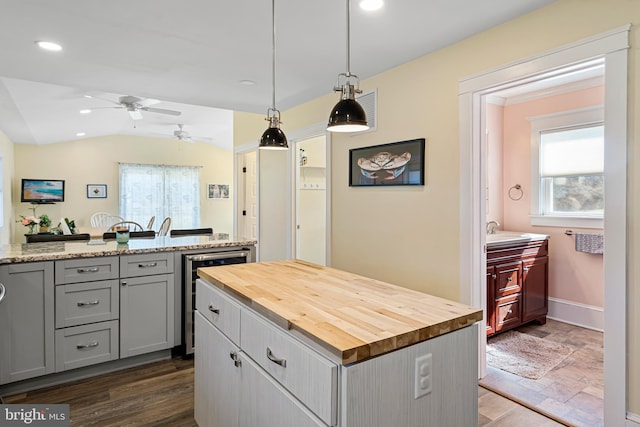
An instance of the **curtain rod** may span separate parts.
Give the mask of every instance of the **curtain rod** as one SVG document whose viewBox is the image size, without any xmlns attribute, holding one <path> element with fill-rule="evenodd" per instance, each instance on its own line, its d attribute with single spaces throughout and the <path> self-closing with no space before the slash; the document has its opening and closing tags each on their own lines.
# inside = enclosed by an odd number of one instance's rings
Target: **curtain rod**
<svg viewBox="0 0 640 427">
<path fill-rule="evenodd" d="M 143 166 L 160 166 L 181 167 L 193 167 L 202 168 L 205 166 L 199 165 L 181 165 L 161 164 L 153 164 L 135 163 L 121 162 L 117 162 L 117 164 L 122 165 Z"/>
</svg>

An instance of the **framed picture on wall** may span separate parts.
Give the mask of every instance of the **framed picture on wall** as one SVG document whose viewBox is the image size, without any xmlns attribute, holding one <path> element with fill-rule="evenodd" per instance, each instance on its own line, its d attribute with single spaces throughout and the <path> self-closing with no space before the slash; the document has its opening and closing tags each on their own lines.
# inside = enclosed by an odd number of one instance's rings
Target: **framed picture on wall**
<svg viewBox="0 0 640 427">
<path fill-rule="evenodd" d="M 353 149 L 349 150 L 349 186 L 387 186 L 410 185 L 424 185 L 425 143 L 424 137 L 416 139 L 380 145 Z"/>
<path fill-rule="evenodd" d="M 207 199 L 229 199 L 229 184 L 207 184 Z"/>
<path fill-rule="evenodd" d="M 87 184 L 87 198 L 107 198 L 107 185 L 105 184 Z"/>
</svg>

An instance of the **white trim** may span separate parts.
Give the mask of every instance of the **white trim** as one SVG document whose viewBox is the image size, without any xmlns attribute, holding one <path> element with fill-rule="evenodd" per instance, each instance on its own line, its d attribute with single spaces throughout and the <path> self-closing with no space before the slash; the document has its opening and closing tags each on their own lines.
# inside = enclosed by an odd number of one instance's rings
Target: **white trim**
<svg viewBox="0 0 640 427">
<path fill-rule="evenodd" d="M 602 332 L 604 331 L 604 312 L 603 308 L 579 303 L 561 299 L 548 297 L 548 318 L 566 323 Z"/>
<path fill-rule="evenodd" d="M 481 300 L 478 294 L 486 291 L 485 268 L 479 261 L 484 259 L 483 244 L 485 237 L 484 182 L 483 160 L 478 154 L 482 146 L 481 98 L 500 89 L 512 87 L 562 73 L 563 68 L 583 64 L 598 57 L 605 56 L 605 138 L 608 142 L 605 154 L 605 172 L 607 255 L 604 259 L 604 281 L 605 285 L 604 316 L 606 332 L 604 336 L 604 378 L 605 382 L 604 417 L 606 425 L 623 425 L 626 417 L 627 393 L 627 328 L 626 319 L 627 255 L 626 251 L 627 193 L 627 120 L 628 72 L 627 68 L 628 42 L 631 24 L 616 29 L 504 66 L 461 79 L 459 83 L 460 130 L 460 256 L 461 300 L 471 300 L 471 304 L 478 306 Z M 485 352 L 485 342 L 481 340 L 480 355 Z"/>
<path fill-rule="evenodd" d="M 600 86 L 604 84 L 603 77 L 595 77 L 590 79 L 575 82 L 550 89 L 546 89 L 537 91 L 523 95 L 510 96 L 505 99 L 504 105 L 512 105 L 527 102 L 529 102 L 547 97 L 551 95 L 556 95 L 578 91 Z"/>
<path fill-rule="evenodd" d="M 549 216 L 530 215 L 530 222 L 532 226 L 564 227 L 582 228 L 604 229 L 604 222 L 603 218 L 571 217 Z"/>
<path fill-rule="evenodd" d="M 628 427 L 640 427 L 640 415 L 634 413 L 628 412 L 627 415 L 627 420 L 625 426 Z"/>
</svg>

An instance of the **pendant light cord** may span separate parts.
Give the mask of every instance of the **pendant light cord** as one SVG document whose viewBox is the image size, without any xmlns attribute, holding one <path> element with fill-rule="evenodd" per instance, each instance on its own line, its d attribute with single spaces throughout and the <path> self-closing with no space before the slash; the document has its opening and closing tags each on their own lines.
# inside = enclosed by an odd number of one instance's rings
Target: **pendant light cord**
<svg viewBox="0 0 640 427">
<path fill-rule="evenodd" d="M 275 0 L 272 0 L 272 110 L 276 111 L 275 103 L 276 95 L 275 93 L 276 89 L 276 35 L 275 12 Z"/>
<path fill-rule="evenodd" d="M 351 75 L 350 70 L 350 0 L 346 0 L 346 16 L 347 22 L 346 55 L 346 59 L 347 71 L 346 76 L 348 79 Z"/>
</svg>

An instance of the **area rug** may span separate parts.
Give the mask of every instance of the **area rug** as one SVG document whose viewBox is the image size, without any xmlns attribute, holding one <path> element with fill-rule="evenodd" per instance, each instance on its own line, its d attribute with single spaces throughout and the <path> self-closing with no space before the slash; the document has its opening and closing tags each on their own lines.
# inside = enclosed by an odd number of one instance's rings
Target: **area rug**
<svg viewBox="0 0 640 427">
<path fill-rule="evenodd" d="M 560 363 L 575 350 L 567 345 L 543 339 L 515 331 L 509 331 L 488 339 L 486 351 L 487 364 L 522 377 L 532 379 L 539 379 Z"/>
</svg>

